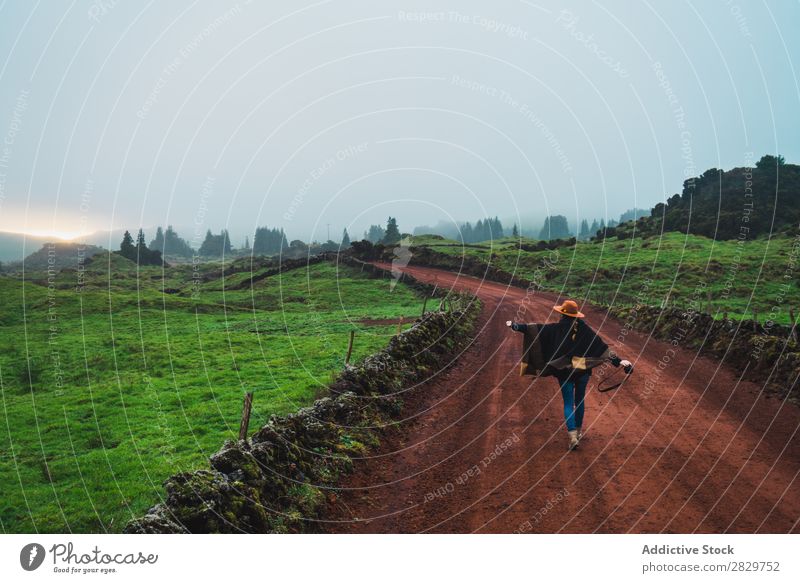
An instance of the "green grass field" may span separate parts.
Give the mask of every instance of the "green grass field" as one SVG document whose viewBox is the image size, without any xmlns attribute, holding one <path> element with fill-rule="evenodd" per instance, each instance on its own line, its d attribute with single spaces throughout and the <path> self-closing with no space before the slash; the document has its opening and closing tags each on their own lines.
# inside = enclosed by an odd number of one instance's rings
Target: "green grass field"
<svg viewBox="0 0 800 583">
<path fill-rule="evenodd" d="M 526 251 L 519 248 L 516 240 L 508 238 L 467 246 L 457 242 L 415 235 L 412 245 L 429 247 L 437 251 L 458 257 L 465 255 L 484 261 L 491 260 L 493 265 L 538 283 L 545 289 L 587 299 L 594 303 L 625 305 L 638 302 L 659 306 L 666 297 L 682 306 L 696 300 L 705 308 L 710 297 L 711 311 L 721 317 L 726 311 L 732 319 L 750 319 L 756 309 L 762 322 L 769 313 L 777 323 L 789 323 L 788 307 L 800 314 L 800 291 L 797 286 L 800 269 L 800 241 L 785 235 L 748 241 L 716 241 L 704 237 L 671 232 L 659 237 L 582 242 L 553 251 Z M 535 241 L 523 239 L 523 244 L 534 245 Z"/>
<path fill-rule="evenodd" d="M 370 279 L 355 270 L 323 263 L 269 277 L 239 292 L 228 289 L 250 277 L 250 271 L 221 276 L 219 264 L 212 265 L 140 268 L 117 256 L 104 256 L 89 264 L 81 291 L 76 290 L 79 273 L 69 269 L 58 274 L 49 288 L 46 273 L 29 273 L 22 279 L 0 276 L 0 375 L 2 427 L 0 431 L 0 529 L 4 532 L 114 532 L 159 500 L 162 480 L 179 471 L 201 468 L 227 438 L 236 438 L 244 392 L 255 391 L 251 431 L 276 414 L 284 414 L 311 403 L 343 366 L 350 330 L 356 328 L 353 362 L 384 347 L 397 325 L 369 325 L 364 319 L 413 319 L 419 315 L 423 301 L 402 284 L 389 293 L 389 281 Z"/>
</svg>

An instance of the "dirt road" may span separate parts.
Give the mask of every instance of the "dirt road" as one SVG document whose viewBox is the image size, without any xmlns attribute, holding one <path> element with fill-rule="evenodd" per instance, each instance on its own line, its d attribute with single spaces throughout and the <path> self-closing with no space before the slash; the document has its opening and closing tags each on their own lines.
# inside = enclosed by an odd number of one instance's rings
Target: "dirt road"
<svg viewBox="0 0 800 583">
<path fill-rule="evenodd" d="M 529 296 L 524 318 L 517 313 L 526 291 L 434 269 L 411 267 L 405 270 L 420 280 L 476 292 L 484 304 L 474 343 L 445 374 L 416 388 L 406 396 L 406 418 L 386 434 L 381 450 L 357 463 L 329 517 L 328 531 L 394 533 L 555 532 L 681 532 L 798 532 L 800 515 L 800 411 L 795 405 L 766 396 L 759 385 L 741 380 L 733 369 L 716 361 L 633 332 L 621 336 L 623 323 L 607 318 L 604 312 L 587 308 L 587 321 L 623 357 L 635 362 L 635 374 L 620 390 L 599 394 L 591 381 L 587 399 L 586 438 L 577 451 L 568 453 L 561 397 L 555 380 L 518 376 L 520 335 L 505 328 L 505 320 L 552 321 L 551 308 L 558 297 L 539 293 Z"/>
</svg>

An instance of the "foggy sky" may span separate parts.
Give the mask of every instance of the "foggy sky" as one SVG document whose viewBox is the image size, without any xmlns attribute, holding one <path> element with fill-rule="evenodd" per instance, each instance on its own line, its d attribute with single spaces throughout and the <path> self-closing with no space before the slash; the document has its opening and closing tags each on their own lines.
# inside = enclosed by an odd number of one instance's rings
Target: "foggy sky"
<svg viewBox="0 0 800 583">
<path fill-rule="evenodd" d="M 766 153 L 782 153 L 790 163 L 800 161 L 800 99 L 796 62 L 800 52 L 800 5 L 795 2 L 568 2 L 559 7 L 527 1 L 475 2 L 144 2 L 103 0 L 49 3 L 3 2 L 0 19 L 0 231 L 87 231 L 173 224 L 187 240 L 227 226 L 236 246 L 259 225 L 284 227 L 290 239 L 337 239 L 345 226 L 355 239 L 370 224 L 396 216 L 403 232 L 417 225 L 498 215 L 505 221 L 564 213 L 572 225 L 582 218 L 616 217 L 629 207 L 648 207 L 681 190 L 682 181 L 711 167 L 731 168 Z"/>
</svg>

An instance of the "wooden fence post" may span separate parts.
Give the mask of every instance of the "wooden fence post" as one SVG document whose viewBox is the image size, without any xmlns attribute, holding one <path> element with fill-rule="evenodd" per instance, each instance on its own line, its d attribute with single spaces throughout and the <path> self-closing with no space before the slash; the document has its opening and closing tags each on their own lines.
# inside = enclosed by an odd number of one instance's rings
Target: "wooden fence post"
<svg viewBox="0 0 800 583">
<path fill-rule="evenodd" d="M 789 307 L 790 327 L 790 336 L 793 336 L 795 341 L 800 343 L 800 334 L 797 329 L 795 315 L 794 311 Z"/>
<path fill-rule="evenodd" d="M 422 309 L 421 317 L 424 317 L 425 314 L 428 297 L 426 296 L 424 299 L 424 301 Z"/>
<path fill-rule="evenodd" d="M 345 361 L 345 365 L 349 364 L 352 352 L 354 339 L 355 330 L 350 330 L 348 348 Z"/>
<path fill-rule="evenodd" d="M 402 327 L 404 319 L 403 316 L 400 316 L 398 323 L 397 330 L 397 334 L 399 335 L 402 331 Z"/>
<path fill-rule="evenodd" d="M 243 408 L 239 432 L 239 440 L 246 440 L 247 436 L 252 405 L 253 396 L 253 392 L 246 392 L 244 399 Z"/>
</svg>

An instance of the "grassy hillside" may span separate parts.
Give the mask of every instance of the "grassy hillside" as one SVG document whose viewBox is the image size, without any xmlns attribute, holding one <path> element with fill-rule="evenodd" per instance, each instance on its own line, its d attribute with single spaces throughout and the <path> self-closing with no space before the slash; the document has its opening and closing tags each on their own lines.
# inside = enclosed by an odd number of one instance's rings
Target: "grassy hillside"
<svg viewBox="0 0 800 583">
<path fill-rule="evenodd" d="M 682 193 L 669 197 L 665 203 L 659 203 L 652 209 L 650 217 L 643 217 L 635 222 L 638 232 L 653 235 L 667 231 L 676 231 L 704 236 L 719 240 L 729 240 L 741 237 L 749 240 L 787 230 L 796 232 L 800 217 L 800 166 L 781 163 L 774 156 L 765 156 L 752 167 L 741 167 L 725 171 L 714 168 L 684 182 Z M 632 221 L 608 231 L 612 235 L 630 232 L 634 226 Z"/>
<path fill-rule="evenodd" d="M 349 331 L 357 329 L 353 361 L 382 348 L 397 328 L 394 324 L 371 325 L 364 320 L 413 319 L 420 314 L 422 301 L 401 284 L 390 294 L 389 283 L 326 262 L 264 278 L 235 292 L 229 289 L 267 268 L 257 264 L 255 271 L 222 272 L 219 265 L 138 268 L 118 255 L 97 255 L 84 272 L 65 270 L 49 282 L 46 273 L 29 273 L 30 282 L 0 276 L 0 403 L 3 429 L 0 433 L 0 529 L 4 532 L 118 531 L 129 518 L 142 513 L 162 491 L 161 482 L 170 474 L 203 466 L 226 438 L 236 438 L 244 391 L 255 391 L 251 428 L 258 428 L 270 415 L 290 412 L 310 403 L 343 365 Z"/>
<path fill-rule="evenodd" d="M 471 257 L 535 282 L 544 289 L 599 303 L 631 304 L 637 302 L 658 306 L 666 298 L 680 306 L 696 300 L 704 310 L 709 300 L 712 311 L 720 318 L 726 311 L 731 319 L 750 319 L 755 308 L 761 321 L 771 312 L 778 323 L 789 323 L 788 307 L 800 314 L 800 290 L 796 287 L 800 268 L 800 239 L 786 235 L 747 241 L 715 241 L 705 237 L 672 232 L 659 237 L 614 239 L 561 246 L 555 250 L 534 251 L 539 242 L 523 239 L 521 248 L 517 241 L 509 238 L 465 246 L 458 242 L 423 236 L 414 238 L 413 245 L 429 248 L 452 258 L 452 268 L 457 269 L 463 257 Z"/>
</svg>

